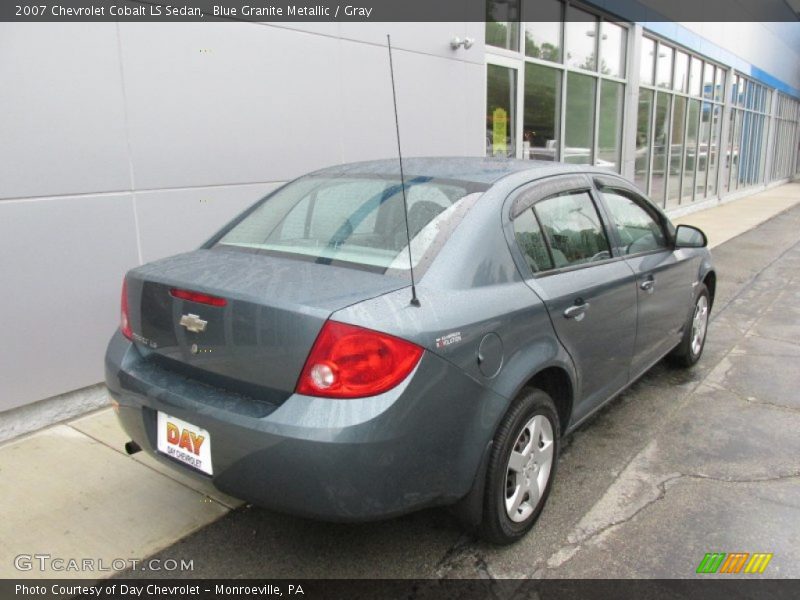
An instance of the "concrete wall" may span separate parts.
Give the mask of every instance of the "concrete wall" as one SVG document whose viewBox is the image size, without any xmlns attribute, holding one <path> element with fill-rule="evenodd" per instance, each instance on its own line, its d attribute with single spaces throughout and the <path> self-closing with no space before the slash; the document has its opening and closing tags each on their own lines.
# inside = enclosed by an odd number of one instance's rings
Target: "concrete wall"
<svg viewBox="0 0 800 600">
<path fill-rule="evenodd" d="M 101 381 L 104 346 L 118 322 L 119 289 L 124 271 L 141 263 L 196 247 L 227 220 L 284 181 L 316 168 L 340 162 L 395 156 L 396 146 L 385 34 L 392 33 L 404 154 L 410 155 L 476 155 L 484 153 L 485 72 L 482 23 L 362 24 L 321 23 L 279 27 L 260 24 L 0 24 L 0 370 L 0 412 Z M 471 50 L 452 51 L 448 41 L 455 35 L 479 40 Z"/>
</svg>

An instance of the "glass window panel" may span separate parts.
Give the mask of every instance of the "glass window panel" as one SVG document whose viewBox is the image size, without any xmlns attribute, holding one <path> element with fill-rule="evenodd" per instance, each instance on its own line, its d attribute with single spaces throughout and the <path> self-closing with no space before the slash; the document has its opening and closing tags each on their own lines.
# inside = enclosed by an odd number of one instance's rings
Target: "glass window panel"
<svg viewBox="0 0 800 600">
<path fill-rule="evenodd" d="M 553 268 L 553 264 L 540 228 L 532 209 L 528 209 L 519 215 L 513 222 L 515 237 L 520 250 L 531 270 L 535 273 Z"/>
<path fill-rule="evenodd" d="M 665 181 L 667 162 L 667 148 L 669 140 L 670 95 L 660 92 L 656 94 L 655 117 L 655 125 L 653 133 L 653 152 L 652 171 L 650 195 L 659 205 L 663 206 L 666 188 Z"/>
<path fill-rule="evenodd" d="M 487 66 L 487 110 L 486 121 L 487 125 L 486 144 L 486 152 L 488 156 L 504 156 L 513 157 L 516 153 L 515 147 L 516 70 L 491 64 Z"/>
<path fill-rule="evenodd" d="M 634 181 L 637 186 L 644 191 L 646 191 L 648 176 L 651 139 L 651 123 L 654 91 L 646 89 L 640 89 L 638 105 L 637 120 L 637 128 L 634 173 Z"/>
<path fill-rule="evenodd" d="M 609 212 L 622 244 L 620 249 L 623 255 L 630 255 L 662 249 L 668 246 L 667 240 L 661 225 L 639 204 L 627 196 L 611 191 L 603 191 L 602 194 Z"/>
<path fill-rule="evenodd" d="M 703 87 L 702 94 L 705 99 L 713 99 L 714 97 L 715 68 L 713 64 L 705 63 L 703 73 Z"/>
<path fill-rule="evenodd" d="M 745 102 L 745 107 L 749 109 L 753 108 L 753 103 L 755 91 L 755 84 L 751 81 L 746 81 Z"/>
<path fill-rule="evenodd" d="M 742 127 L 742 110 L 734 110 L 734 121 L 735 127 L 733 133 L 730 154 L 731 165 L 730 172 L 731 179 L 730 190 L 736 190 L 738 186 L 740 161 L 741 157 L 740 154 Z"/>
<path fill-rule="evenodd" d="M 550 246 L 553 262 L 556 268 L 571 266 L 607 259 L 611 256 L 608 242 L 595 206 L 587 192 L 560 195 L 535 203 L 534 209 Z"/>
<path fill-rule="evenodd" d="M 759 152 L 758 154 L 759 158 L 758 174 L 759 172 L 759 181 L 765 180 L 766 174 L 766 161 L 768 141 L 767 139 L 768 133 L 768 119 L 764 116 L 759 116 L 760 124 Z"/>
<path fill-rule="evenodd" d="M 681 92 L 687 92 L 687 85 L 689 65 L 689 58 L 687 54 L 677 50 L 675 58 L 674 89 Z"/>
<path fill-rule="evenodd" d="M 698 160 L 698 121 L 700 114 L 700 100 L 690 99 L 688 102 L 687 121 L 684 158 L 683 181 L 682 200 L 692 201 L 695 189 L 695 170 Z"/>
<path fill-rule="evenodd" d="M 727 142 L 724 155 L 721 157 L 722 163 L 722 170 L 721 185 L 724 191 L 728 192 L 730 188 L 730 181 L 731 171 L 733 164 L 733 153 L 732 153 L 735 125 L 735 111 L 731 111 Z"/>
<path fill-rule="evenodd" d="M 625 78 L 626 45 L 627 41 L 627 30 L 619 25 L 607 21 L 603 21 L 600 26 L 601 35 L 600 38 L 600 58 L 601 62 L 600 71 L 602 74 L 620 78 Z"/>
<path fill-rule="evenodd" d="M 592 160 L 591 156 L 593 139 L 596 78 L 586 75 L 570 72 L 567 76 L 567 90 L 566 107 L 564 161 L 579 164 L 591 164 Z"/>
<path fill-rule="evenodd" d="M 719 163 L 720 140 L 722 128 L 722 106 L 714 104 L 711 107 L 711 118 L 710 137 L 708 155 L 708 177 L 707 196 L 713 196 L 716 192 L 716 186 Z"/>
<path fill-rule="evenodd" d="M 678 205 L 681 192 L 680 185 L 683 157 L 686 104 L 686 98 L 681 96 L 675 96 L 672 121 L 671 126 L 671 135 L 668 186 L 667 199 L 667 207 Z"/>
<path fill-rule="evenodd" d="M 724 97 L 725 79 L 725 71 L 717 67 L 716 72 L 715 80 L 714 101 L 722 102 Z"/>
<path fill-rule="evenodd" d="M 697 162 L 696 195 L 695 200 L 705 197 L 706 193 L 706 181 L 711 159 L 711 134 L 713 123 L 713 105 L 707 102 L 703 102 L 700 107 L 700 120 L 698 137 L 697 156 Z"/>
<path fill-rule="evenodd" d="M 659 44 L 658 48 L 656 80 L 656 85 L 659 87 L 670 88 L 672 81 L 672 65 L 674 52 L 672 48 L 661 44 Z"/>
<path fill-rule="evenodd" d="M 485 37 L 486 44 L 512 50 L 519 50 L 519 0 L 487 0 L 486 7 L 486 26 Z"/>
<path fill-rule="evenodd" d="M 618 172 L 620 168 L 621 135 L 624 103 L 624 84 L 603 79 L 601 83 L 598 131 L 598 144 L 595 165 Z"/>
<path fill-rule="evenodd" d="M 566 20 L 565 26 L 566 34 L 566 64 L 572 67 L 593 70 L 597 70 L 596 49 L 598 22 L 597 17 L 570 5 L 566 11 Z"/>
<path fill-rule="evenodd" d="M 749 184 L 752 172 L 752 157 L 754 149 L 753 146 L 753 135 L 754 115 L 749 111 L 744 111 L 742 115 L 742 133 L 739 156 L 739 181 L 740 187 L 744 187 Z"/>
<path fill-rule="evenodd" d="M 526 0 L 523 6 L 523 16 L 526 20 L 525 27 L 525 54 L 530 57 L 561 63 L 562 41 L 563 3 L 559 0 Z"/>
<path fill-rule="evenodd" d="M 699 58 L 693 57 L 691 59 L 691 65 L 689 77 L 689 93 L 693 96 L 700 96 L 702 93 L 702 75 L 703 63 Z"/>
<path fill-rule="evenodd" d="M 558 159 L 558 144 L 560 120 L 559 116 L 561 104 L 561 70 L 534 64 L 527 63 L 525 67 L 525 85 L 523 131 L 523 158 L 554 161 Z"/>
<path fill-rule="evenodd" d="M 655 41 L 649 38 L 643 37 L 642 39 L 640 63 L 640 83 L 646 85 L 654 85 L 654 72 L 656 45 Z"/>
</svg>

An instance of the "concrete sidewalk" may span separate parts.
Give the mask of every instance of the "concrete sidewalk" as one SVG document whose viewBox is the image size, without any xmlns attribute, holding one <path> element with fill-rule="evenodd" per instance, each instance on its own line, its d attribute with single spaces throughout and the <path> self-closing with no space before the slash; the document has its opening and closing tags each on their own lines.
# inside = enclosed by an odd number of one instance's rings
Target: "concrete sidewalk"
<svg viewBox="0 0 800 600">
<path fill-rule="evenodd" d="M 218 492 L 205 483 L 163 466 L 145 453 L 127 456 L 122 446 L 127 439 L 117 424 L 113 411 L 108 408 L 0 445 L 0 476 L 6 484 L 0 497 L 0 513 L 4 515 L 0 530 L 0 577 L 42 577 L 38 571 L 17 571 L 13 559 L 20 554 L 46 554 L 67 559 L 90 557 L 109 565 L 114 559 L 142 559 L 168 547 L 192 532 L 214 521 L 239 505 L 238 501 Z M 680 218 L 676 222 L 694 224 L 705 230 L 713 247 L 750 229 L 800 202 L 800 184 L 787 184 L 726 204 Z M 582 531 L 591 531 L 605 518 L 602 511 L 581 524 Z M 101 573 L 60 572 L 49 576 L 87 577 L 108 575 Z M 748 363 L 737 359 L 734 351 L 729 360 L 745 373 Z M 717 383 L 711 379 L 701 392 L 714 396 Z M 655 447 L 643 454 L 641 460 L 647 463 L 661 449 Z M 573 574 L 558 568 L 565 563 L 574 564 L 565 556 L 562 564 L 547 566 L 557 573 Z M 564 548 L 565 552 L 592 551 L 587 545 L 577 544 L 575 548 Z M 635 482 L 639 467 L 648 467 L 633 462 L 631 476 Z M 687 480 L 679 485 L 710 485 L 701 481 Z M 652 489 L 658 492 L 662 481 Z"/>
<path fill-rule="evenodd" d="M 672 219 L 675 224 L 690 224 L 698 227 L 706 233 L 711 249 L 751 229 L 800 202 L 800 181 L 779 186 L 704 210 Z"/>
</svg>

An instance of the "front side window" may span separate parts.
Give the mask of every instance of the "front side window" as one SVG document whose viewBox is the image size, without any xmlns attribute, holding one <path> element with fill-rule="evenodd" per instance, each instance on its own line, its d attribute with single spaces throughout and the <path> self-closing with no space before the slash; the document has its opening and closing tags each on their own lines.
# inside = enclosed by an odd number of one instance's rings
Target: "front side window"
<svg viewBox="0 0 800 600">
<path fill-rule="evenodd" d="M 396 176 L 307 176 L 289 184 L 269 197 L 221 238 L 216 246 L 289 257 L 321 263 L 360 267 L 379 272 L 408 270 L 408 244 L 401 183 Z M 440 248 L 444 239 L 486 187 L 468 182 L 435 180 L 429 177 L 408 177 L 405 183 L 412 259 L 415 269 L 423 259 Z"/>
<path fill-rule="evenodd" d="M 657 220 L 639 204 L 628 196 L 613 190 L 603 190 L 602 195 L 622 243 L 621 250 L 624 255 L 628 255 L 668 248 L 667 240 L 661 227 Z"/>
<path fill-rule="evenodd" d="M 552 264 L 556 268 L 573 266 L 610 258 L 610 248 L 596 208 L 588 192 L 564 193 L 541 201 L 534 205 L 534 210 L 549 246 Z"/>
</svg>

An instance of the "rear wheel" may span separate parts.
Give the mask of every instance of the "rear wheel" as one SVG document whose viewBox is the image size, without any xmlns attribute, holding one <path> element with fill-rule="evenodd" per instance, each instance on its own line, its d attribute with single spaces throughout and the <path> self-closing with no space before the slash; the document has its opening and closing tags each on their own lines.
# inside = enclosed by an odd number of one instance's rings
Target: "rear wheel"
<svg viewBox="0 0 800 600">
<path fill-rule="evenodd" d="M 685 367 L 691 367 L 698 361 L 702 354 L 705 343 L 710 312 L 710 296 L 707 288 L 704 284 L 700 284 L 698 293 L 695 300 L 694 308 L 684 329 L 684 335 L 681 342 L 668 356 L 669 361 L 676 366 Z"/>
<path fill-rule="evenodd" d="M 530 530 L 540 514 L 548 496 L 555 473 L 559 447 L 560 425 L 556 409 L 550 396 L 541 390 L 531 388 L 524 391 L 514 402 L 499 427 L 495 436 L 488 467 L 482 521 L 480 531 L 483 538 L 497 544 L 508 544 L 519 540 Z"/>
</svg>

